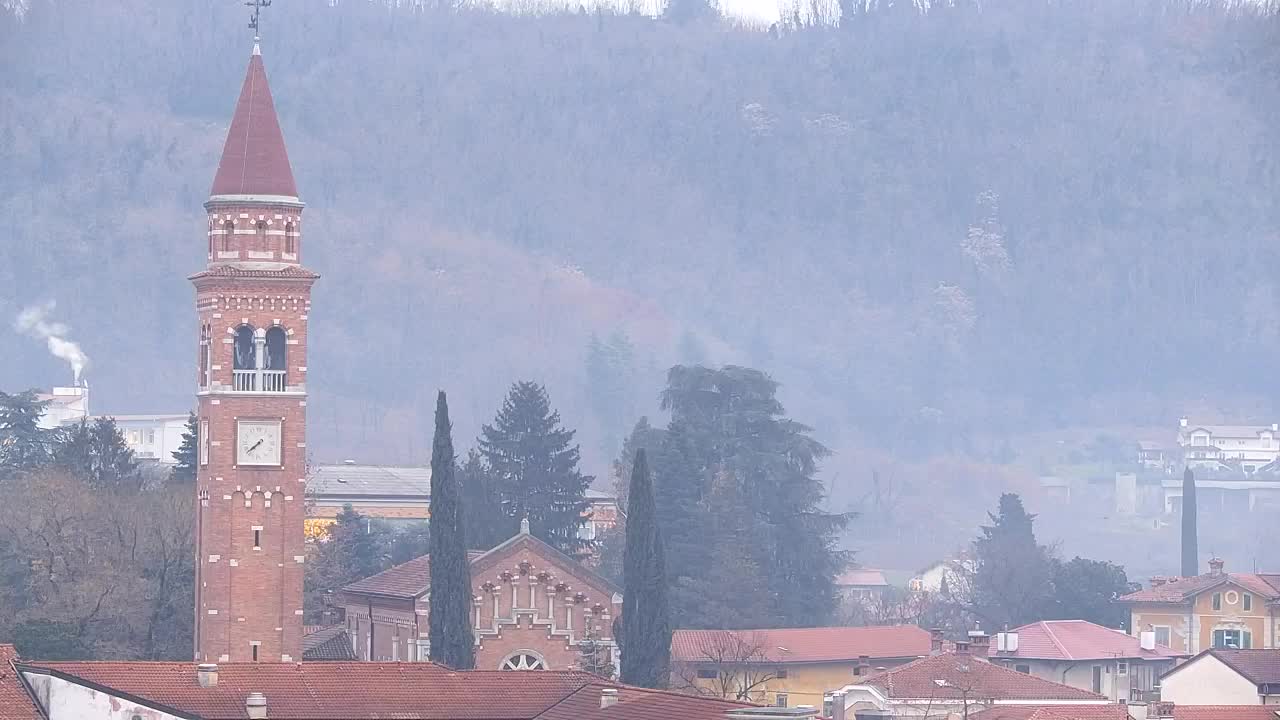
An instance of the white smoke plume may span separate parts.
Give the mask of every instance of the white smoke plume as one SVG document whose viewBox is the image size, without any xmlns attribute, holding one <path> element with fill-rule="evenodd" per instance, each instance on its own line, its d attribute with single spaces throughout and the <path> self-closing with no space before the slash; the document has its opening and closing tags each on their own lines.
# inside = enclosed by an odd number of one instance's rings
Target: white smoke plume
<svg viewBox="0 0 1280 720">
<path fill-rule="evenodd" d="M 21 311 L 16 318 L 15 327 L 18 331 L 34 338 L 45 341 L 50 352 L 55 356 L 67 362 L 73 371 L 75 380 L 79 384 L 83 371 L 89 363 L 89 359 L 78 344 L 68 338 L 69 328 L 64 324 L 51 319 L 55 306 L 54 300 L 43 304 L 30 306 Z"/>
</svg>

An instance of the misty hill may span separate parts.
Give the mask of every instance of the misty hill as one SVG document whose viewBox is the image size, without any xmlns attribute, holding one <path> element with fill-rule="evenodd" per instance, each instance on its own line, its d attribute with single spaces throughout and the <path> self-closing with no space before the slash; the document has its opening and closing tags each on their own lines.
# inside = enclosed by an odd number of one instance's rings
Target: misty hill
<svg viewBox="0 0 1280 720">
<path fill-rule="evenodd" d="M 706 20 L 686 23 L 611 14 L 516 16 L 477 11 L 388 9 L 376 3 L 277 3 L 264 21 L 264 53 L 306 211 L 304 261 L 324 275 L 316 289 L 311 346 L 311 444 L 317 460 L 426 461 L 432 393 L 448 388 L 463 448 L 516 378 L 544 380 L 598 475 L 636 415 L 654 411 L 664 369 L 675 361 L 752 364 L 780 379 L 786 409 L 838 452 L 829 469 L 862 478 L 865 446 L 914 459 L 947 452 L 991 461 L 1005 437 L 1064 425 L 1168 423 L 1189 404 L 1256 415 L 1276 409 L 1271 375 L 1280 351 L 1276 278 L 1280 139 L 1275 130 L 1280 44 L 1276 14 L 1152 0 L 1060 3 L 998 0 L 919 12 L 899 6 L 846 17 L 840 25 L 753 32 Z M 28 304 L 53 299 L 90 357 L 95 409 L 120 413 L 184 409 L 192 405 L 196 331 L 188 276 L 203 264 L 203 209 L 250 45 L 240 3 L 33 0 L 23 22 L 0 13 L 0 319 L 0 388 L 66 383 L 68 372 L 37 343 L 9 331 L 9 320 Z M 629 339 L 633 359 L 588 372 L 590 335 Z M 983 488 L 974 508 L 988 506 L 998 488 Z"/>
</svg>

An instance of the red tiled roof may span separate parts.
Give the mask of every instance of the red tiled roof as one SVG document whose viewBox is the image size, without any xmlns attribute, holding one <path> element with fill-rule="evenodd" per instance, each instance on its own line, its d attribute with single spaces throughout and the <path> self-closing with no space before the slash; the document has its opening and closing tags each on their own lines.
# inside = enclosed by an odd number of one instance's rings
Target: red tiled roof
<svg viewBox="0 0 1280 720">
<path fill-rule="evenodd" d="M 972 720 L 1130 720 L 1131 716 L 1125 706 L 1117 704 L 1105 705 L 1012 705 L 996 706 L 971 715 Z"/>
<path fill-rule="evenodd" d="M 262 57 L 255 46 L 246 74 L 211 190 L 211 195 L 273 195 L 297 197 L 297 190 L 269 87 Z"/>
<path fill-rule="evenodd" d="M 1255 684 L 1280 684 L 1280 649 L 1213 649 L 1208 652 Z"/>
<path fill-rule="evenodd" d="M 19 659 L 15 647 L 10 644 L 0 644 L 0 720 L 41 720 L 41 715 L 31 700 L 13 667 L 13 663 Z"/>
<path fill-rule="evenodd" d="M 891 699 L 915 698 L 960 699 L 967 697 L 971 700 L 1039 700 L 1046 701 L 1105 700 L 1103 696 L 1022 673 L 990 663 L 976 657 L 947 653 L 921 659 L 867 678 L 862 684 L 874 686 Z M 946 681 L 941 686 L 937 681 Z"/>
<path fill-rule="evenodd" d="M 489 671 L 458 672 L 430 663 L 325 662 L 321 663 L 219 663 L 217 686 L 203 689 L 198 683 L 195 663 L 145 662 L 59 662 L 18 665 L 25 672 L 45 672 L 95 685 L 142 703 L 208 720 L 243 719 L 245 699 L 250 692 L 264 693 L 272 720 L 357 720 L 394 717 L 404 720 L 532 720 L 589 685 L 599 685 L 599 678 L 585 673 L 568 671 L 524 672 L 516 683 L 511 672 Z"/>
<path fill-rule="evenodd" d="M 1128 658 L 1157 659 L 1181 657 L 1185 655 L 1163 646 L 1156 646 L 1156 650 L 1143 650 L 1140 646 L 1140 639 L 1120 631 L 1083 620 L 1064 620 L 1060 621 L 1042 621 L 1017 628 L 1018 640 L 1018 650 L 1012 653 L 1006 652 L 992 653 L 992 658 L 1016 658 L 1058 660 L 1083 660 Z"/>
<path fill-rule="evenodd" d="M 243 263 L 239 264 L 221 264 L 189 276 L 188 280 L 195 280 L 208 277 L 233 278 L 275 278 L 305 280 L 314 280 L 320 277 L 317 273 L 297 266 L 267 267 L 254 267 L 250 264 Z"/>
<path fill-rule="evenodd" d="M 1197 595 L 1216 586 L 1231 582 L 1250 592 L 1269 600 L 1280 598 L 1280 590 L 1267 580 L 1272 579 L 1280 579 L 1280 576 L 1263 574 L 1241 573 L 1229 573 L 1221 575 L 1205 574 L 1193 577 L 1179 578 L 1163 584 L 1134 592 L 1118 598 L 1119 602 L 1180 603 L 1189 601 Z"/>
<path fill-rule="evenodd" d="M 1228 706 L 1174 706 L 1173 720 L 1276 720 L 1280 717 L 1275 706 L 1252 705 Z"/>
<path fill-rule="evenodd" d="M 597 683 L 583 688 L 537 717 L 537 720 L 724 720 L 725 713 L 738 708 L 751 707 L 747 703 L 661 691 L 602 684 Z M 618 702 L 610 708 L 600 708 L 601 691 L 606 688 L 615 688 L 619 689 Z"/>
<path fill-rule="evenodd" d="M 353 661 L 358 659 L 353 651 L 350 637 L 342 625 L 310 626 L 304 627 L 304 634 L 302 642 L 303 650 L 303 661 Z"/>
<path fill-rule="evenodd" d="M 427 592 L 430 584 L 430 556 L 425 554 L 418 557 L 374 575 L 343 587 L 343 592 L 369 594 L 392 597 L 415 598 Z M 468 551 L 468 559 L 472 563 L 487 553 L 478 551 Z"/>
<path fill-rule="evenodd" d="M 856 660 L 863 655 L 872 658 L 910 658 L 928 655 L 931 643 L 929 632 L 915 626 L 884 626 L 880 627 L 840 627 L 743 630 L 675 630 L 670 653 L 673 661 L 688 662 L 710 661 L 732 657 L 738 660 L 750 658 L 758 662 L 776 663 L 799 662 L 830 662 Z"/>
</svg>

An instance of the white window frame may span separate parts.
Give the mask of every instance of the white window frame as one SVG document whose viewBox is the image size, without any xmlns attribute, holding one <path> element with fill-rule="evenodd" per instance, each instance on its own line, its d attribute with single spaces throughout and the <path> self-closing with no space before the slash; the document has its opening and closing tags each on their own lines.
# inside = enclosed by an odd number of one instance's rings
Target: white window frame
<svg viewBox="0 0 1280 720">
<path fill-rule="evenodd" d="M 1172 630 L 1171 626 L 1165 625 L 1153 625 L 1152 629 L 1155 634 L 1155 640 L 1157 645 L 1163 645 L 1170 648 L 1173 641 Z M 1162 630 L 1164 632 L 1166 642 L 1162 643 L 1160 641 L 1160 634 Z"/>
<path fill-rule="evenodd" d="M 1127 660 L 1119 660 L 1117 663 L 1116 675 L 1121 676 L 1127 676 L 1128 674 L 1129 664 Z"/>
</svg>

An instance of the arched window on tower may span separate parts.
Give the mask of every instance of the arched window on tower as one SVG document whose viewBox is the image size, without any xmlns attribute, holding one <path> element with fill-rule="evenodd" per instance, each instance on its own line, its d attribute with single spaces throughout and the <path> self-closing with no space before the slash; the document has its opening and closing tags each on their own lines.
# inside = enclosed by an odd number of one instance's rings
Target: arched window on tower
<svg viewBox="0 0 1280 720">
<path fill-rule="evenodd" d="M 246 324 L 238 327 L 235 333 L 233 347 L 233 367 L 234 391 L 254 391 L 258 389 L 257 377 L 258 373 L 256 345 L 254 328 Z"/>
<path fill-rule="evenodd" d="M 208 253 L 211 258 L 215 251 L 214 231 L 216 227 L 216 223 L 210 219 L 208 230 Z"/>
<path fill-rule="evenodd" d="M 260 251 L 265 251 L 269 249 L 267 243 L 267 224 L 263 219 L 256 222 L 256 249 Z"/>
<path fill-rule="evenodd" d="M 221 243 L 221 251 L 226 252 L 231 252 L 234 235 L 235 225 L 233 221 L 228 220 L 223 223 L 223 233 Z"/>
<path fill-rule="evenodd" d="M 285 233 L 284 253 L 288 255 L 296 255 L 297 251 L 297 239 L 295 233 L 296 228 L 293 222 L 288 222 L 285 227 Z"/>
<path fill-rule="evenodd" d="M 274 326 L 266 331 L 263 359 L 263 374 L 262 390 L 268 392 L 283 392 L 286 388 L 287 358 L 287 333 L 281 326 Z"/>
</svg>

